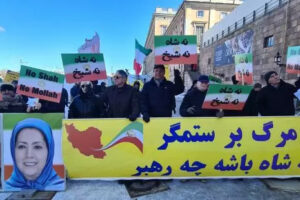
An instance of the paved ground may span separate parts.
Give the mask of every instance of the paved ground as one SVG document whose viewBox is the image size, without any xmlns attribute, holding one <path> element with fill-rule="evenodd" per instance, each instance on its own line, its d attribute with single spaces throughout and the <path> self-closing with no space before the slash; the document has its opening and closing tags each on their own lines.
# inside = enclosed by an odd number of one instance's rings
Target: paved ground
<svg viewBox="0 0 300 200">
<path fill-rule="evenodd" d="M 228 180 L 206 180 L 202 181 L 198 180 L 192 180 L 183 183 L 179 180 L 175 180 L 166 182 L 170 189 L 166 191 L 139 197 L 134 199 L 143 200 L 165 200 L 169 199 L 176 200 L 187 200 L 185 199 L 194 200 L 240 200 L 300 200 L 300 193 L 287 192 L 280 190 L 270 190 L 260 179 L 250 179 Z M 120 185 L 115 181 L 86 181 L 70 180 L 67 184 L 67 190 L 64 192 L 59 192 L 54 196 L 53 200 L 76 200 L 80 199 L 93 200 L 97 200 L 101 199 L 108 200 L 131 200 L 124 185 Z M 0 193 L 0 199 L 4 199 L 10 195 L 10 193 Z"/>
</svg>

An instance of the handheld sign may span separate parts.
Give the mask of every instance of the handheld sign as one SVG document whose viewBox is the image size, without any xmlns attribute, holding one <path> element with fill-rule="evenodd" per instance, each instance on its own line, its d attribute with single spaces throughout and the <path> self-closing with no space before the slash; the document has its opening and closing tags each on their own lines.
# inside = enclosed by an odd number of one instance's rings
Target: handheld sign
<svg viewBox="0 0 300 200">
<path fill-rule="evenodd" d="M 19 78 L 19 74 L 20 73 L 16 72 L 10 70 L 7 70 L 5 78 L 4 77 L 4 82 L 9 83 L 10 83 L 14 80 L 18 80 Z"/>
<path fill-rule="evenodd" d="M 61 74 L 47 71 L 35 68 L 25 66 L 21 66 L 20 77 L 18 83 L 17 89 L 17 93 L 23 95 L 37 98 L 53 102 L 59 103 L 61 98 L 62 91 L 64 80 L 64 76 Z"/>
<path fill-rule="evenodd" d="M 236 80 L 241 82 L 244 84 L 252 84 L 253 82 L 253 69 L 252 54 L 238 54 L 240 55 L 235 55 L 235 70 Z"/>
<path fill-rule="evenodd" d="M 103 54 L 62 54 L 62 60 L 64 67 L 66 79 L 67 84 L 68 83 L 74 83 L 84 81 L 102 80 L 107 78 L 106 71 Z"/>
<path fill-rule="evenodd" d="M 233 85 L 215 84 L 211 84 L 206 95 L 204 102 L 202 106 L 203 109 L 213 109 L 234 110 L 241 110 L 243 109 L 250 92 L 252 90 L 252 86 Z"/>
<path fill-rule="evenodd" d="M 62 133 L 62 125 L 63 113 L 33 113 L 29 114 L 21 113 L 7 113 L 2 115 L 1 124 L 3 123 L 3 127 L 1 127 L 2 155 L 1 154 L 2 162 L 1 172 L 2 174 L 2 191 L 9 191 L 36 190 L 51 191 L 64 191 L 66 186 L 65 176 L 66 174 L 62 154 L 62 145 L 61 141 Z"/>
<path fill-rule="evenodd" d="M 197 40 L 196 36 L 190 35 L 188 36 L 155 36 L 155 64 L 161 64 L 165 65 L 172 64 L 197 64 L 198 62 L 197 47 Z"/>
<path fill-rule="evenodd" d="M 290 74 L 300 74 L 300 46 L 290 46 L 289 48 L 288 46 L 287 61 L 287 65 L 286 72 Z"/>
</svg>

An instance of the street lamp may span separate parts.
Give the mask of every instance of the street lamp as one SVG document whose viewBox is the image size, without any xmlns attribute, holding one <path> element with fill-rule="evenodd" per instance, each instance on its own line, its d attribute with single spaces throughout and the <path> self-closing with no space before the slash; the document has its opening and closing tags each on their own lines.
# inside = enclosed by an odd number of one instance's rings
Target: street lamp
<svg viewBox="0 0 300 200">
<path fill-rule="evenodd" d="M 276 55 L 274 58 L 274 63 L 275 63 L 280 66 L 282 65 L 281 62 L 282 57 L 278 51 Z"/>
</svg>

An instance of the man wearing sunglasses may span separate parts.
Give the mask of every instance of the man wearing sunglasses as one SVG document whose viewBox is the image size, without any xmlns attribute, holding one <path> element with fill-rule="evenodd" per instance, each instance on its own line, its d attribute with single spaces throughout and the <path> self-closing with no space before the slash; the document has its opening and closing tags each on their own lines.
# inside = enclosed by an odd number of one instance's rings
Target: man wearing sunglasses
<svg viewBox="0 0 300 200">
<path fill-rule="evenodd" d="M 140 112 L 139 105 L 138 93 L 137 92 L 134 88 L 126 83 L 127 81 L 127 73 L 123 70 L 118 70 L 114 76 L 113 79 L 114 79 L 114 83 L 115 85 L 108 87 L 105 91 L 103 96 L 103 100 L 107 108 L 106 107 L 107 113 L 107 117 L 110 118 L 127 118 L 131 121 L 135 121 L 137 117 L 138 117 Z"/>
</svg>

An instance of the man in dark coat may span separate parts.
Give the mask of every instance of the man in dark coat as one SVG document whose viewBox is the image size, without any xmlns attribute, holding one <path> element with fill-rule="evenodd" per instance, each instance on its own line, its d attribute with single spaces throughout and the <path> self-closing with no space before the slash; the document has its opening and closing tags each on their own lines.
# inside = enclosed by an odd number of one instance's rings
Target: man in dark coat
<svg viewBox="0 0 300 200">
<path fill-rule="evenodd" d="M 202 105 L 204 101 L 208 88 L 209 84 L 209 80 L 208 76 L 204 75 L 201 75 L 195 85 L 195 87 L 190 90 L 185 96 L 180 107 L 180 115 L 184 117 L 211 117 L 215 117 L 217 112 L 217 110 L 206 109 L 202 109 Z"/>
<path fill-rule="evenodd" d="M 288 83 L 287 83 L 280 79 L 279 75 L 274 71 L 270 71 L 265 74 L 264 78 L 267 84 L 267 86 L 263 87 L 259 93 L 257 99 L 259 111 L 262 116 L 278 116 L 291 115 L 295 115 L 294 100 L 294 94 L 296 91 L 296 87 Z"/>
<path fill-rule="evenodd" d="M 71 103 L 69 107 L 69 111 L 68 118 L 99 118 L 104 116 L 104 109 L 103 102 L 98 98 L 95 95 L 92 88 L 93 86 L 91 82 L 87 81 L 84 81 L 80 83 L 80 88 L 79 95 L 76 96 Z"/>
<path fill-rule="evenodd" d="M 257 96 L 262 87 L 263 86 L 259 83 L 256 83 L 250 93 L 244 107 L 243 112 L 245 116 L 258 116 L 258 108 L 256 98 L 257 100 Z"/>
<path fill-rule="evenodd" d="M 66 89 L 64 88 L 63 87 L 61 98 L 59 103 L 43 100 L 39 100 L 40 104 L 41 102 L 41 107 L 40 111 L 43 113 L 64 113 L 65 109 L 65 106 L 68 106 L 68 93 Z"/>
<path fill-rule="evenodd" d="M 183 92 L 184 90 L 184 85 L 178 70 L 175 70 L 174 75 L 175 73 L 175 84 L 170 81 L 166 80 L 164 76 L 165 74 L 165 69 L 164 65 L 155 65 L 153 72 L 155 73 L 152 79 L 144 85 L 141 97 L 142 97 L 141 110 L 143 115 L 143 119 L 145 122 L 149 122 L 151 117 L 172 117 L 172 111 L 175 110 L 176 104 L 175 100 L 175 96 Z"/>
<path fill-rule="evenodd" d="M 23 99 L 22 96 L 15 93 L 15 88 L 12 84 L 8 84 L 4 83 L 1 86 L 0 90 L 1 90 L 0 110 L 1 113 L 14 113 L 25 112 L 27 107 L 26 104 Z"/>
<path fill-rule="evenodd" d="M 139 102 L 137 90 L 135 89 L 131 86 L 127 84 L 126 85 L 127 79 L 127 73 L 123 70 L 118 70 L 114 76 L 114 81 L 115 85 L 108 87 L 105 91 L 102 98 L 104 102 L 107 107 L 107 117 L 110 118 L 127 118 L 132 121 L 135 121 L 138 116 L 139 118 L 140 111 L 139 106 Z"/>
<path fill-rule="evenodd" d="M 70 92 L 71 98 L 71 102 L 78 94 L 79 96 L 80 89 L 81 91 L 80 86 L 80 82 L 77 83 L 76 82 L 72 88 L 71 88 Z"/>
</svg>

